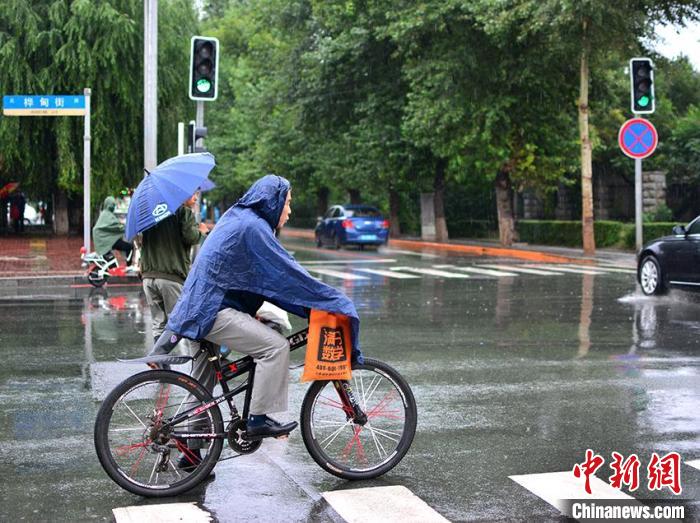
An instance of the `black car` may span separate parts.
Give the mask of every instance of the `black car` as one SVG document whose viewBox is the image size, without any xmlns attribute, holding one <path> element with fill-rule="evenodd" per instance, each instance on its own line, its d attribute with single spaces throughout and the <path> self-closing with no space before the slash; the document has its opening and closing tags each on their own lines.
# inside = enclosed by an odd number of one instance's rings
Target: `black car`
<svg viewBox="0 0 700 523">
<path fill-rule="evenodd" d="M 674 227 L 671 235 L 654 240 L 646 244 L 640 252 L 638 259 L 637 278 L 645 295 L 663 294 L 672 286 L 676 286 L 691 290 L 700 290 L 700 215 L 686 226 L 680 225 Z"/>
</svg>

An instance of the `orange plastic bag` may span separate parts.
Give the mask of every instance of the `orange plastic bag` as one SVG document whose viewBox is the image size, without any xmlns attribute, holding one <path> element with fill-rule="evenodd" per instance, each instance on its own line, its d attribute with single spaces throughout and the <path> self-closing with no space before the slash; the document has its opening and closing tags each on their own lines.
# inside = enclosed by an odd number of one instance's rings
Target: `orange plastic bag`
<svg viewBox="0 0 700 523">
<path fill-rule="evenodd" d="M 350 318 L 343 315 L 317 310 L 312 310 L 310 315 L 308 336 L 304 370 L 301 378 L 302 382 L 317 380 L 351 380 L 351 333 Z"/>
</svg>

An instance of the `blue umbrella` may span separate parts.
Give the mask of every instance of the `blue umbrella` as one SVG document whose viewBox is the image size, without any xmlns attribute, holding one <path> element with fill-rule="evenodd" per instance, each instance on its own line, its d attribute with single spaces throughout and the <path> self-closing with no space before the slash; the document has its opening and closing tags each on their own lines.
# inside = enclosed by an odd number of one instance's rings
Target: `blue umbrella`
<svg viewBox="0 0 700 523">
<path fill-rule="evenodd" d="M 167 160 L 158 165 L 151 173 L 146 175 L 133 194 L 127 214 L 126 227 L 126 236 L 129 241 L 139 233 L 152 227 L 172 214 L 199 189 L 206 190 L 212 189 L 215 185 L 206 177 L 215 165 L 214 156 L 209 153 L 194 153 L 174 157 Z"/>
</svg>

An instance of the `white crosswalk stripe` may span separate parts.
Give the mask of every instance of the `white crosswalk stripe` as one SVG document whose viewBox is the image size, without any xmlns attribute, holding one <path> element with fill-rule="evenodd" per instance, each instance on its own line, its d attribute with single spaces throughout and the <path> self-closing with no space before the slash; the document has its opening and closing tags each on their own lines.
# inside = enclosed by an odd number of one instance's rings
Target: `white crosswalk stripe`
<svg viewBox="0 0 700 523">
<path fill-rule="evenodd" d="M 348 272 L 344 272 L 331 269 L 323 268 L 309 267 L 308 271 L 320 274 L 346 280 L 367 280 L 371 278 Z"/>
<path fill-rule="evenodd" d="M 636 270 L 632 269 L 618 267 L 614 267 L 598 265 L 591 266 L 575 264 L 565 264 L 564 267 L 567 267 L 583 269 L 591 269 L 609 272 L 625 273 L 632 274 L 636 274 Z"/>
<path fill-rule="evenodd" d="M 574 268 L 570 268 L 555 264 L 550 265 L 536 264 L 525 264 L 524 267 L 536 269 L 541 270 L 546 270 L 569 273 L 580 274 L 596 275 L 605 274 L 601 271 L 590 268 L 582 269 Z"/>
<path fill-rule="evenodd" d="M 483 267 L 496 269 L 500 270 L 504 270 L 510 272 L 515 272 L 527 274 L 547 276 L 560 276 L 564 274 L 560 272 L 555 272 L 542 270 L 538 269 L 526 268 L 519 266 L 514 266 L 502 264 L 479 264 L 478 267 Z"/>
<path fill-rule="evenodd" d="M 416 279 L 421 277 L 414 274 L 407 274 L 399 272 L 394 272 L 386 270 L 359 268 L 354 271 L 360 272 L 377 275 L 398 279 Z"/>
<path fill-rule="evenodd" d="M 390 248 L 386 248 L 382 251 L 389 254 L 401 254 L 421 257 L 424 258 L 438 258 L 442 256 L 435 254 L 422 252 L 418 251 L 414 251 L 402 250 Z"/>
<path fill-rule="evenodd" d="M 445 523 L 449 522 L 421 499 L 404 486 L 383 486 L 381 487 L 369 487 L 323 492 L 323 497 L 343 519 L 349 523 L 384 522 L 419 523 Z"/>
<path fill-rule="evenodd" d="M 210 513 L 198 507 L 193 501 L 189 503 L 174 503 L 133 506 L 114 508 L 112 511 L 114 516 L 114 520 L 118 523 L 132 523 L 155 522 L 163 523 L 187 521 L 193 523 L 208 523 L 214 520 Z"/>
<path fill-rule="evenodd" d="M 434 268 L 439 269 L 448 269 L 462 271 L 470 273 L 487 275 L 497 277 L 511 277 L 518 276 L 518 274 L 513 272 L 500 271 L 496 270 L 480 268 L 476 267 L 456 266 L 448 264 L 442 265 L 433 265 Z"/>
<path fill-rule="evenodd" d="M 558 472 L 509 476 L 509 478 L 551 505 L 561 512 L 569 516 L 565 500 L 580 499 L 584 498 L 591 501 L 598 500 L 633 500 L 636 499 L 618 489 L 613 488 L 610 484 L 592 475 L 590 477 L 591 494 L 586 493 L 584 489 L 585 479 L 575 477 L 572 471 Z M 640 506 L 643 504 L 637 502 Z"/>
<path fill-rule="evenodd" d="M 444 271 L 433 269 L 420 268 L 406 267 L 391 267 L 390 270 L 395 271 L 402 271 L 441 277 L 446 278 L 462 279 L 466 279 L 470 277 L 469 275 Z"/>
<path fill-rule="evenodd" d="M 686 461 L 685 464 L 700 470 L 700 459 L 698 459 L 696 460 Z"/>
<path fill-rule="evenodd" d="M 346 259 L 342 260 L 319 260 L 303 261 L 299 263 L 303 266 L 320 265 L 324 266 L 327 265 L 335 265 L 339 264 L 346 265 L 352 263 L 352 264 L 359 263 L 365 264 L 366 263 L 395 263 L 398 261 L 396 259 L 386 258 L 377 258 L 373 259 L 354 259 L 350 260 Z"/>
<path fill-rule="evenodd" d="M 636 264 L 632 265 L 626 263 L 616 264 L 605 262 L 600 262 L 596 264 L 600 267 L 604 267 L 617 268 L 632 270 L 636 272 Z"/>
</svg>

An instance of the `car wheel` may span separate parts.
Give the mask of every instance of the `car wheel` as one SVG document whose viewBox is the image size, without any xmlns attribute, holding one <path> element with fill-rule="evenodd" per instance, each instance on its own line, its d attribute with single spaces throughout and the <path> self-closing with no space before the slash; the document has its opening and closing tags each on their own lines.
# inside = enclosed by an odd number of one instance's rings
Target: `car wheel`
<svg viewBox="0 0 700 523">
<path fill-rule="evenodd" d="M 659 295 L 664 293 L 666 289 L 663 282 L 661 270 L 657 259 L 653 256 L 646 256 L 640 265 L 639 272 L 639 280 L 642 290 L 645 295 Z"/>
</svg>

